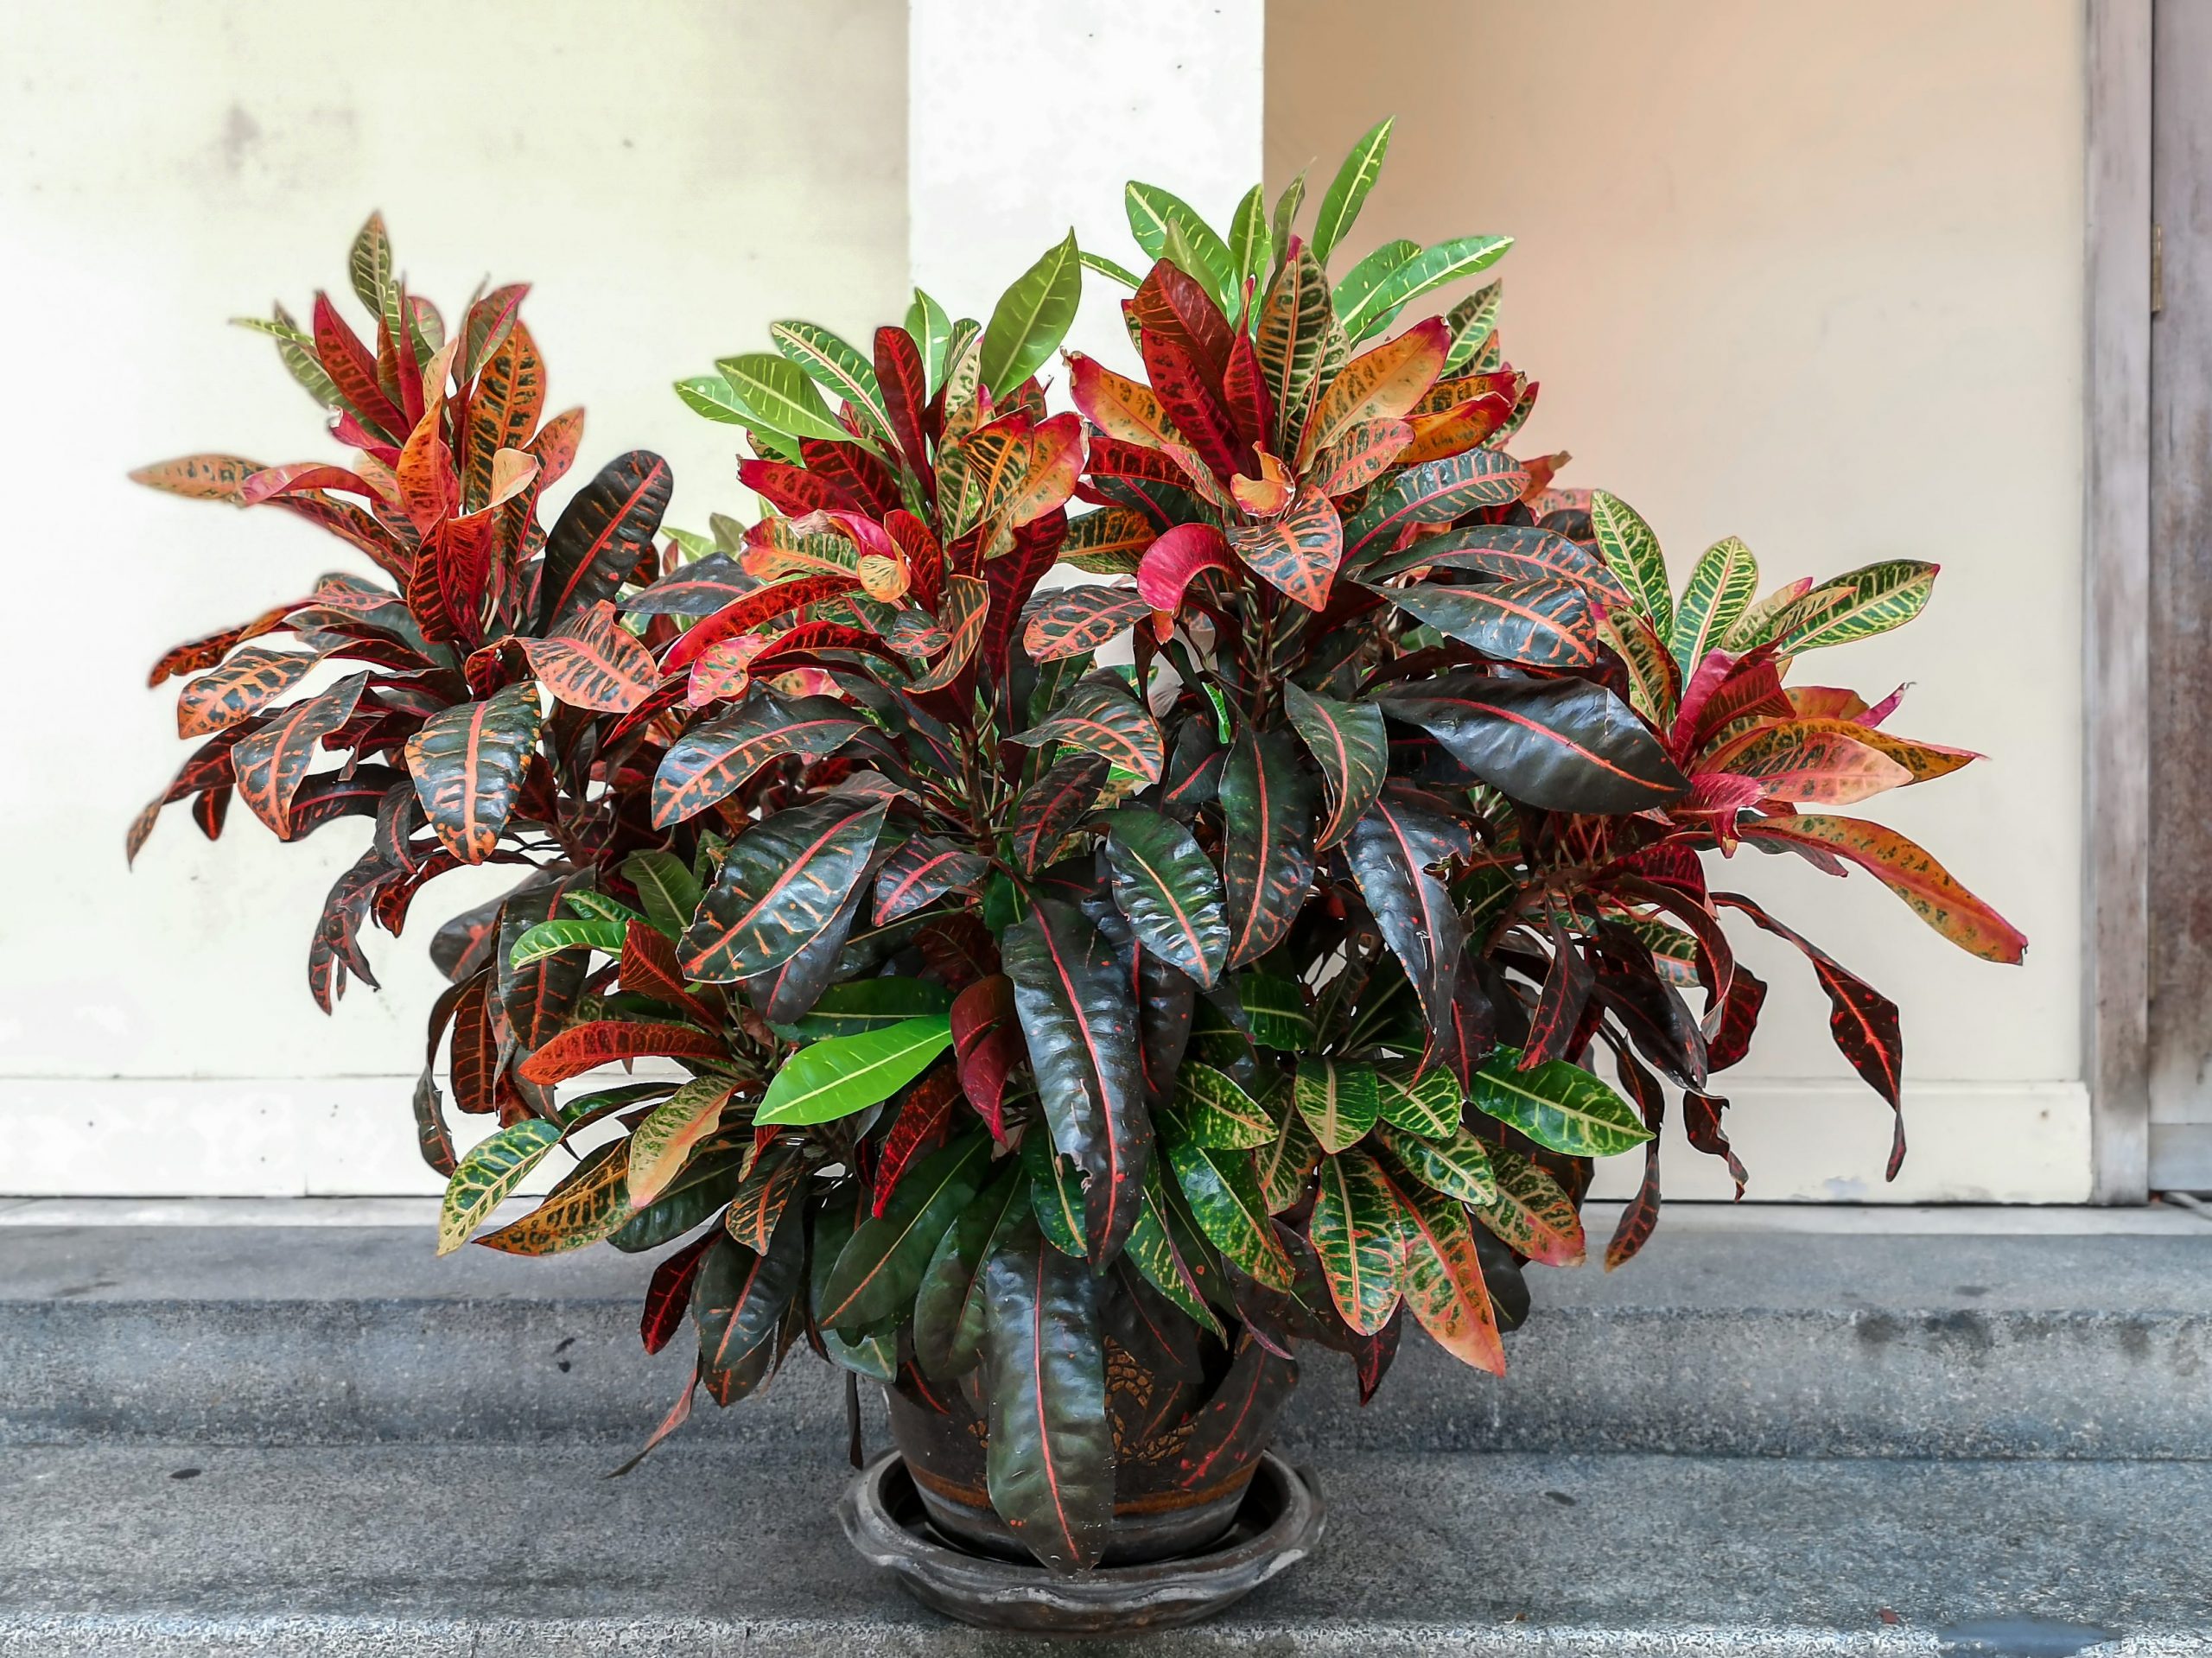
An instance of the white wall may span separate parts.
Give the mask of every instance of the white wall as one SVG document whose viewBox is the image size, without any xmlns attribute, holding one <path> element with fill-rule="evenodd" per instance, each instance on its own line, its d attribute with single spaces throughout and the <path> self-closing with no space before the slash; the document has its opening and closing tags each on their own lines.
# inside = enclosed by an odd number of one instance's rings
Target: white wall
<svg viewBox="0 0 2212 1658">
<path fill-rule="evenodd" d="M 215 846 L 172 815 L 126 876 L 123 830 L 189 750 L 174 737 L 173 690 L 145 691 L 144 669 L 169 644 L 244 619 L 353 560 L 339 544 L 284 515 L 177 501 L 127 484 L 130 466 L 197 449 L 228 449 L 271 462 L 340 454 L 264 340 L 224 325 L 280 297 L 300 316 L 317 285 L 346 297 L 344 255 L 369 209 L 385 210 L 403 270 L 452 316 L 480 276 L 537 283 L 525 311 L 546 354 L 553 405 L 590 409 L 578 478 L 627 447 L 656 448 L 674 465 L 673 524 L 741 506 L 729 435 L 682 408 L 668 385 L 734 350 L 765 348 L 767 321 L 794 314 L 857 332 L 905 304 L 905 6 L 893 0 L 801 6 L 766 0 L 401 1 L 369 12 L 313 0 L 231 0 L 221 6 L 101 0 L 96 4 L 1 7 L 0 310 L 12 319 L 0 458 L 18 514 L 4 552 L 16 600 L 0 611 L 0 775 L 8 778 L 0 840 L 0 1191 L 164 1192 L 435 1190 L 413 1151 L 405 1097 L 435 979 L 421 951 L 429 924 L 465 903 L 473 871 L 428 888 L 406 938 L 368 935 L 386 992 L 355 988 L 327 1020 L 305 994 L 305 944 L 325 890 L 366 840 L 359 820 L 282 848 L 241 809 Z"/>
<path fill-rule="evenodd" d="M 556 402 L 591 407 L 584 464 L 639 444 L 672 458 L 678 524 L 739 505 L 727 432 L 687 414 L 665 387 L 795 314 L 855 334 L 903 312 L 908 260 L 948 304 L 975 313 L 1071 221 L 1127 264 L 1116 194 L 1125 170 L 1178 188 L 1220 217 L 1251 170 L 1261 92 L 1273 182 L 1395 110 L 1398 143 L 1359 240 L 1505 229 L 1508 347 L 1546 386 L 1529 444 L 1578 451 L 1568 480 L 1611 485 L 1649 513 L 1681 562 L 1725 532 L 1750 539 L 1773 580 L 1910 553 L 1946 563 L 1935 606 L 1912 629 L 1819 664 L 1872 690 L 1916 677 L 1900 727 L 1997 756 L 1960 777 L 1880 803 L 2035 940 L 2026 969 L 1999 969 L 1955 955 L 1868 880 L 1841 888 L 1766 860 L 1741 875 L 1907 1007 L 1912 1159 L 1897 1187 L 1880 1185 L 1887 1115 L 1827 1051 L 1821 1004 L 1794 962 L 1745 944 L 1778 993 L 1733 1117 L 1758 1196 L 2078 1197 L 2087 1191 L 2086 1111 L 2077 1051 L 2081 48 L 2077 0 L 1393 0 L 1382 6 L 1271 0 L 1261 87 L 1258 1 L 1027 9 L 1006 0 L 918 0 L 911 10 L 918 110 L 908 123 L 909 8 L 893 0 L 655 0 L 387 6 L 372 40 L 354 11 L 307 0 L 0 8 L 0 56 L 15 72 L 0 119 L 0 300 L 15 325 L 0 455 L 21 524 L 6 551 L 21 598 L 0 614 L 0 775 L 10 779 L 0 834 L 0 1191 L 425 1191 L 404 1105 L 432 981 L 417 937 L 370 942 L 390 989 L 356 989 L 327 1021 L 304 994 L 304 942 L 324 890 L 365 836 L 357 823 L 280 849 L 241 810 L 216 847 L 174 817 L 124 877 L 122 830 L 186 753 L 143 668 L 171 642 L 243 618 L 345 557 L 305 525 L 137 492 L 121 476 L 141 461 L 217 447 L 276 461 L 334 454 L 265 345 L 221 320 L 343 286 L 346 243 L 369 206 L 385 208 L 404 270 L 450 308 L 480 277 L 526 279 Z M 1025 147 L 992 99 L 1040 99 L 1063 125 Z M 1725 1191 L 1716 1165 L 1675 1156 L 1670 1191 Z M 950 95 L 984 46 L 1003 56 L 996 92 Z M 465 900 L 460 875 L 424 895 L 423 922 Z M 1113 340 L 1110 308 L 1085 308 L 1092 343 Z"/>
<path fill-rule="evenodd" d="M 1953 950 L 1866 877 L 1836 884 L 1795 861 L 1743 858 L 1728 873 L 1896 999 L 1905 1011 L 1910 1159 L 1895 1187 L 1882 1186 L 1889 1115 L 1829 1049 L 1825 1003 L 1788 947 L 1754 936 L 1744 953 L 1775 987 L 1759 1053 L 1739 1071 L 1732 1122 L 1758 1196 L 2082 1198 L 2089 1173 L 2079 1039 L 2082 31 L 2079 0 L 1396 0 L 1349 26 L 1345 9 L 1310 0 L 1273 0 L 1268 10 L 1268 172 L 1276 184 L 1317 156 L 1322 181 L 1351 139 L 1384 113 L 1400 116 L 1389 162 L 1348 254 L 1389 238 L 1504 231 L 1520 238 L 1502 266 L 1507 353 L 1543 384 L 1523 449 L 1575 452 L 1563 481 L 1613 488 L 1652 520 L 1680 576 L 1710 541 L 1737 533 L 1758 552 L 1768 582 L 1904 556 L 1945 566 L 1926 614 L 1886 638 L 1805 659 L 1795 677 L 1881 692 L 1916 681 L 1895 728 L 1993 756 L 1960 775 L 1872 804 L 2030 935 L 2025 968 L 1992 967 Z M 1728 1190 L 1718 1164 L 1684 1153 L 1668 1162 L 1669 1189 L 1716 1196 Z"/>
</svg>

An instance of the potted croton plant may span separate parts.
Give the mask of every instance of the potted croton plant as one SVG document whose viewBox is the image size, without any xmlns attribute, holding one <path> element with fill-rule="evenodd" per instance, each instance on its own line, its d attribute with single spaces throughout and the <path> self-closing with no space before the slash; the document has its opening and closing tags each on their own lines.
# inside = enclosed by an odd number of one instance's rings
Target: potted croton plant
<svg viewBox="0 0 2212 1658">
<path fill-rule="evenodd" d="M 1618 498 L 1554 482 L 1565 456 L 1513 453 L 1537 388 L 1502 354 L 1495 283 L 1433 316 L 1404 314 L 1502 255 L 1503 238 L 1391 243 L 1331 278 L 1388 141 L 1388 124 L 1363 138 L 1305 221 L 1301 188 L 1243 198 L 1225 238 L 1165 190 L 1128 188 L 1142 275 L 1064 241 L 972 322 L 925 296 L 861 347 L 804 322 L 677 388 L 695 410 L 743 429 L 758 520 L 663 536 L 668 467 L 642 451 L 611 461 L 545 525 L 539 503 L 578 451 L 581 414 L 543 418 L 544 373 L 512 287 L 474 300 L 453 329 L 398 280 L 375 219 L 352 256 L 367 335 L 318 295 L 310 327 L 262 323 L 353 459 L 279 467 L 200 455 L 133 474 L 155 486 L 308 517 L 365 559 L 290 602 L 165 657 L 195 754 L 131 832 L 179 800 L 212 836 L 233 792 L 285 840 L 355 815 L 374 823 L 311 937 L 309 981 L 325 1007 L 365 961 L 362 923 L 396 933 L 423 884 L 463 864 L 514 865 L 512 890 L 438 929 L 430 952 L 446 979 L 414 1108 L 424 1156 L 449 1179 L 439 1248 L 657 1251 L 641 1327 L 652 1351 L 692 1325 L 697 1363 L 659 1440 L 704 1389 L 724 1406 L 760 1388 L 799 1344 L 884 1390 L 905 1465 L 942 1533 L 1065 1572 L 1202 1550 L 1230 1524 L 1303 1363 L 1341 1354 L 1370 1396 L 1411 1324 L 1473 1368 L 1502 1371 L 1527 1263 L 1576 1264 L 1592 1159 L 1643 1147 L 1646 1174 L 1605 1257 L 1633 1255 L 1659 1214 L 1656 1134 L 1673 1092 L 1693 1146 L 1731 1161 L 1718 1076 L 1745 1056 L 1767 989 L 1729 946 L 1726 912 L 1798 946 L 1830 1002 L 1838 1046 L 1893 1110 L 1900 1104 L 1897 1008 L 1716 873 L 1745 851 L 1868 871 L 1968 952 L 2017 962 L 2024 940 L 1904 835 L 1837 809 L 1958 769 L 1974 756 L 1889 732 L 1895 702 L 1796 679 L 1803 657 L 1910 619 L 1936 572 L 1902 560 L 1761 593 L 1750 549 L 1722 540 L 1674 588 L 1651 528 Z M 1122 284 L 1138 375 L 1062 347 L 1085 270 Z M 563 1172 L 534 1209 L 484 1231 L 496 1208 L 552 1158 Z M 437 1077 L 455 1109 L 499 1123 L 457 1159 Z"/>
</svg>

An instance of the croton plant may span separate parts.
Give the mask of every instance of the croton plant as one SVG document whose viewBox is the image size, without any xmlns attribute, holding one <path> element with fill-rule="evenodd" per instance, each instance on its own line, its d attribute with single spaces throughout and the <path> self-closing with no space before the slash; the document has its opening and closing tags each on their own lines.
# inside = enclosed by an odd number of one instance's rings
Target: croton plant
<svg viewBox="0 0 2212 1658">
<path fill-rule="evenodd" d="M 514 287 L 473 301 L 454 334 L 397 279 L 373 218 L 351 261 L 373 346 L 318 295 L 311 328 L 259 322 L 354 456 L 347 466 L 194 456 L 134 474 L 176 493 L 284 508 L 335 532 L 372 565 L 164 657 L 153 678 L 185 675 L 180 729 L 206 740 L 131 832 L 134 854 L 162 803 L 184 799 L 212 836 L 234 791 L 285 840 L 347 815 L 375 821 L 313 934 L 309 980 L 325 1007 L 364 961 L 361 922 L 397 933 L 418 887 L 463 864 L 515 864 L 514 889 L 440 928 L 431 954 L 446 977 L 414 1106 L 424 1156 L 449 1178 L 439 1248 L 658 1250 L 641 1325 L 650 1351 L 695 1325 L 698 1360 L 659 1440 L 703 1387 L 722 1405 L 761 1388 L 796 1343 L 938 1409 L 961 1393 L 988 1425 L 990 1499 L 1040 1560 L 1062 1570 L 1095 1563 L 1113 1517 L 1109 1345 L 1208 1384 L 1184 1428 L 1188 1467 L 1266 1437 L 1303 1342 L 1349 1355 L 1363 1401 L 1389 1369 L 1408 1317 L 1467 1364 L 1501 1371 L 1525 1261 L 1579 1263 L 1591 1160 L 1643 1147 L 1646 1171 L 1605 1258 L 1633 1255 L 1660 1212 L 1657 1134 L 1672 1086 L 1692 1146 L 1729 1160 L 1717 1075 L 1745 1057 L 1767 990 L 1730 948 L 1726 911 L 1797 946 L 1829 1001 L 1838 1047 L 1893 1110 L 1901 1103 L 1896 1007 L 1751 899 L 1710 885 L 1704 853 L 1794 854 L 1834 875 L 1858 865 L 1970 953 L 2017 962 L 2024 938 L 1903 835 L 1838 810 L 1975 758 L 1887 730 L 1897 700 L 1789 681 L 1801 657 L 1907 621 L 1926 603 L 1936 568 L 1899 560 L 1761 594 L 1751 551 L 1732 539 L 1706 550 L 1676 593 L 1652 530 L 1620 499 L 1553 481 L 1566 456 L 1512 454 L 1538 388 L 1502 355 L 1497 283 L 1402 327 L 1414 302 L 1495 263 L 1504 238 L 1389 243 L 1330 277 L 1388 147 L 1388 122 L 1357 145 L 1301 231 L 1304 187 L 1243 197 L 1225 237 L 1163 189 L 1128 187 L 1142 276 L 1065 240 L 1014 284 L 980 326 L 924 295 L 863 348 L 804 322 L 677 388 L 693 409 L 743 429 L 758 521 L 660 537 L 669 469 L 642 451 L 612 461 L 543 529 L 538 505 L 578 448 L 580 413 L 541 421 L 544 376 Z M 1046 384 L 1088 270 L 1120 283 L 1140 377 L 1068 353 L 1070 410 L 1051 413 Z M 480 1232 L 527 1175 L 557 1153 L 566 1171 L 527 1214 Z M 437 1080 L 441 1044 L 453 1106 L 500 1125 L 456 1161 Z"/>
</svg>

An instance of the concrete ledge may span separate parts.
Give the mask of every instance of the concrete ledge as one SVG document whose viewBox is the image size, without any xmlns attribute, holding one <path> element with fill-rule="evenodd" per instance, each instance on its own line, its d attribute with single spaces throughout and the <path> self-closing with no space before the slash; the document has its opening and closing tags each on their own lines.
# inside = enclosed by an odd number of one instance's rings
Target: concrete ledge
<svg viewBox="0 0 2212 1658">
<path fill-rule="evenodd" d="M 2212 1458 L 2212 1227 L 2165 1236 L 1928 1237 L 1662 1229 L 1644 1257 L 1620 1273 L 1533 1271 L 1537 1312 L 1509 1342 L 1510 1372 L 1502 1382 L 1463 1369 L 1413 1334 L 1382 1395 L 1364 1412 L 1351 1405 L 1348 1365 L 1316 1353 L 1284 1432 L 1295 1451 L 1624 1451 L 1743 1455 Z M 601 1249 L 538 1262 L 473 1250 L 438 1261 L 423 1234 L 385 1227 L 67 1229 L 8 1228 L 0 1253 L 0 1445 L 202 1442 L 279 1445 L 396 1441 L 636 1443 L 666 1409 L 689 1361 L 677 1350 L 648 1361 L 636 1343 L 637 1304 L 651 1262 Z M 837 1379 L 802 1356 L 764 1396 L 727 1412 L 702 1411 L 689 1433 L 761 1450 L 836 1444 L 842 1426 Z"/>
<path fill-rule="evenodd" d="M 1210 1627 L 1084 1647 L 1092 1654 L 1680 1655 L 1683 1654 L 2209 1653 L 2203 1585 L 2212 1580 L 2212 1490 L 2186 1466 L 1513 1456 L 1335 1456 L 1319 1464 L 1332 1516 L 1322 1553 Z M 603 1481 L 604 1458 L 574 1450 L 423 1445 L 298 1450 L 99 1448 L 0 1452 L 0 1533 L 10 1540 L 0 1595 L 0 1654 L 60 1658 L 160 1654 L 556 1658 L 606 1654 L 1012 1655 L 1039 1649 L 944 1624 L 866 1572 L 836 1533 L 830 1506 L 846 1471 L 830 1458 L 768 1461 L 726 1446 L 677 1440 L 626 1481 Z"/>
</svg>

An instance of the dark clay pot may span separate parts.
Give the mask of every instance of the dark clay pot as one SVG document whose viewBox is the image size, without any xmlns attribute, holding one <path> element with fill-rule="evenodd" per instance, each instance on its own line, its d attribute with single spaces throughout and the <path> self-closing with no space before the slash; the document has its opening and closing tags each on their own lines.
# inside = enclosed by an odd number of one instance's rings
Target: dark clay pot
<svg viewBox="0 0 2212 1658">
<path fill-rule="evenodd" d="M 1234 1522 L 1297 1376 L 1296 1366 L 1249 1343 L 1219 1376 L 1188 1378 L 1147 1367 L 1109 1337 L 1105 1368 L 1116 1459 L 1114 1534 L 1100 1561 L 1104 1566 L 1132 1565 L 1197 1553 L 1219 1540 Z M 932 1394 L 905 1377 L 885 1388 L 892 1433 L 932 1525 L 959 1545 L 1009 1560 L 1028 1562 L 1032 1556 L 991 1506 L 987 1488 L 987 1427 L 976 1401 L 961 1388 Z"/>
</svg>

